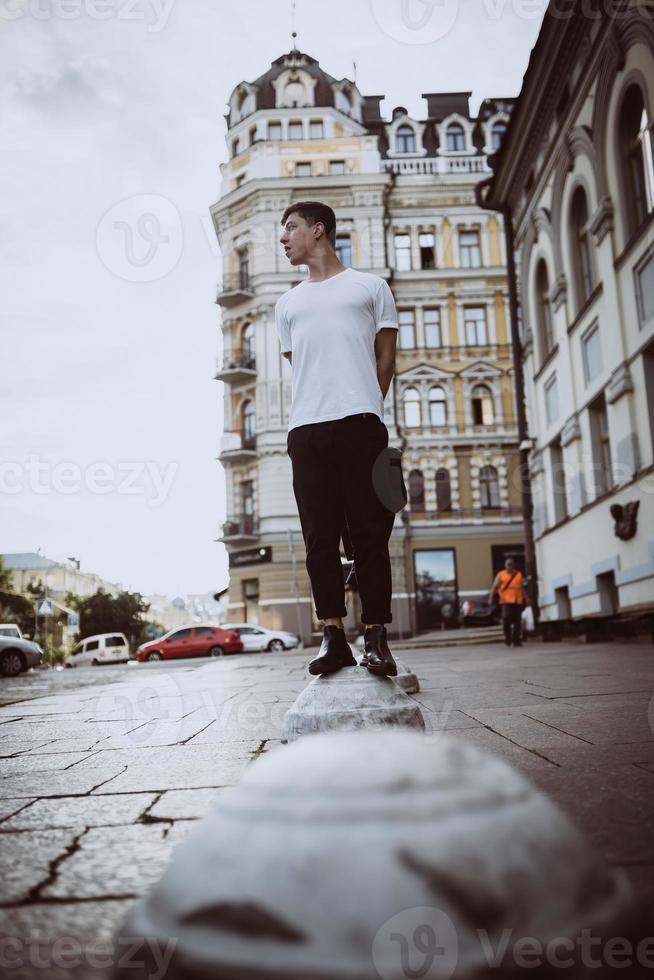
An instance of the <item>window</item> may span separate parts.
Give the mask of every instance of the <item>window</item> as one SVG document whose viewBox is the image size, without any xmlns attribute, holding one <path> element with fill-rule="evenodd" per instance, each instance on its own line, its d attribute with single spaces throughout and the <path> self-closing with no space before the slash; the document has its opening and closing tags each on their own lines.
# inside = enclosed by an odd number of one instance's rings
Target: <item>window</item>
<svg viewBox="0 0 654 980">
<path fill-rule="evenodd" d="M 503 122 L 499 121 L 494 123 L 492 128 L 491 135 L 492 146 L 494 150 L 498 150 L 501 145 L 503 137 L 506 131 L 507 125 Z"/>
<path fill-rule="evenodd" d="M 295 177 L 311 177 L 311 162 L 298 162 L 295 166 Z"/>
<path fill-rule="evenodd" d="M 396 149 L 398 153 L 411 153 L 416 152 L 416 148 L 415 133 L 412 127 L 407 125 L 403 125 L 398 128 L 396 135 Z"/>
<path fill-rule="evenodd" d="M 588 214 L 586 194 L 582 187 L 578 187 L 574 194 L 571 206 L 572 257 L 577 310 L 581 309 L 593 291 L 593 280 L 591 260 L 591 246 L 587 226 Z"/>
<path fill-rule="evenodd" d="M 340 262 L 347 267 L 352 267 L 352 247 L 350 235 L 337 235 L 335 242 L 335 252 Z"/>
<path fill-rule="evenodd" d="M 420 396 L 418 390 L 414 388 L 408 388 L 404 393 L 403 399 L 405 427 L 421 427 L 421 411 Z"/>
<path fill-rule="evenodd" d="M 429 348 L 437 348 L 441 347 L 441 333 L 440 312 L 440 308 L 424 309 L 425 346 Z"/>
<path fill-rule="evenodd" d="M 192 632 L 190 628 L 186 628 L 177 631 L 170 635 L 167 639 L 176 641 L 188 639 L 191 637 L 191 632 Z"/>
<path fill-rule="evenodd" d="M 446 146 L 448 152 L 459 151 L 465 150 L 465 136 L 463 128 L 460 124 L 455 123 L 449 125 L 446 132 Z"/>
<path fill-rule="evenodd" d="M 552 425 L 557 419 L 559 415 L 558 392 L 558 385 L 556 375 L 552 375 L 546 382 L 544 386 L 544 395 L 546 422 L 548 426 Z"/>
<path fill-rule="evenodd" d="M 410 507 L 412 511 L 425 511 L 425 505 L 424 480 L 421 470 L 412 470 L 409 475 L 409 481 L 408 494 Z"/>
<path fill-rule="evenodd" d="M 436 427 L 446 426 L 447 422 L 447 400 L 445 392 L 442 387 L 438 386 L 431 389 L 429 393 L 429 403 L 430 425 Z"/>
<path fill-rule="evenodd" d="M 341 160 L 336 161 L 329 161 L 329 176 L 345 175 L 345 161 Z"/>
<path fill-rule="evenodd" d="M 282 126 L 280 122 L 269 122 L 267 131 L 268 139 L 272 141 L 278 141 L 282 139 Z"/>
<path fill-rule="evenodd" d="M 467 346 L 485 346 L 488 342 L 485 307 L 471 307 L 464 307 L 464 320 L 465 340 Z"/>
<path fill-rule="evenodd" d="M 618 143 L 622 157 L 621 164 L 625 194 L 626 220 L 629 234 L 635 233 L 654 206 L 654 169 L 652 157 L 652 136 L 640 85 L 632 84 L 624 95 L 618 129 Z"/>
<path fill-rule="evenodd" d="M 248 398 L 243 408 L 243 430 L 242 435 L 244 441 L 252 438 L 255 434 L 255 410 L 253 401 Z"/>
<path fill-rule="evenodd" d="M 232 141 L 232 157 L 234 157 L 238 155 L 239 151 L 239 138 L 237 138 Z"/>
<path fill-rule="evenodd" d="M 244 525 L 243 529 L 245 533 L 250 533 L 253 531 L 254 503 L 254 485 L 252 480 L 245 480 L 241 482 L 242 516 Z"/>
<path fill-rule="evenodd" d="M 487 386 L 481 384 L 474 387 L 472 391 L 472 417 L 473 425 L 478 425 L 489 426 L 494 424 L 494 411 L 493 398 L 491 392 Z"/>
<path fill-rule="evenodd" d="M 303 139 L 303 125 L 301 121 L 290 121 L 288 125 L 288 139 Z"/>
<path fill-rule="evenodd" d="M 244 184 L 246 177 L 245 173 L 238 175 L 235 180 L 235 187 L 238 188 L 242 186 Z"/>
<path fill-rule="evenodd" d="M 568 516 L 567 503 L 567 497 L 564 462 L 560 437 L 550 445 L 550 461 L 554 511 L 554 520 L 557 525 Z"/>
<path fill-rule="evenodd" d="M 545 260 L 540 260 L 536 275 L 536 310 L 538 322 L 538 328 L 542 360 L 546 359 L 553 349 L 554 345 L 554 338 L 552 314 L 549 296 L 549 280 Z"/>
<path fill-rule="evenodd" d="M 438 469 L 435 475 L 437 512 L 442 512 L 451 510 L 451 484 L 449 471 L 446 469 Z"/>
<path fill-rule="evenodd" d="M 87 652 L 99 649 L 99 640 L 92 640 L 87 642 L 85 648 L 85 652 Z"/>
<path fill-rule="evenodd" d="M 410 270 L 412 266 L 411 257 L 411 239 L 409 234 L 395 234 L 394 239 L 394 245 L 396 261 L 396 271 L 406 271 Z"/>
<path fill-rule="evenodd" d="M 323 138 L 324 134 L 324 128 L 322 120 L 310 120 L 310 138 L 314 139 L 318 139 Z"/>
<path fill-rule="evenodd" d="M 252 145 L 255 143 L 257 136 L 257 126 L 252 126 L 249 131 L 249 144 Z"/>
<path fill-rule="evenodd" d="M 426 270 L 435 269 L 435 241 L 434 234 L 429 232 L 424 232 L 419 234 L 419 245 L 420 251 L 421 269 Z"/>
<path fill-rule="evenodd" d="M 253 323 L 247 323 L 243 329 L 241 337 L 242 337 L 242 350 L 244 366 L 248 366 L 250 362 L 254 362 L 254 336 L 255 332 Z"/>
<path fill-rule="evenodd" d="M 594 478 L 597 495 L 611 490 L 613 483 L 611 454 L 606 403 L 603 393 L 589 409 Z"/>
<path fill-rule="evenodd" d="M 120 647 L 125 645 L 125 639 L 121 636 L 110 636 L 105 639 L 105 647 Z"/>
<path fill-rule="evenodd" d="M 399 335 L 399 345 L 401 349 L 414 349 L 416 346 L 415 323 L 415 315 L 413 310 L 400 310 L 398 313 Z"/>
<path fill-rule="evenodd" d="M 584 333 L 581 339 L 583 368 L 586 384 L 594 380 L 602 371 L 602 359 L 599 323 L 596 322 Z"/>
<path fill-rule="evenodd" d="M 459 236 L 460 256 L 461 266 L 464 268 L 477 268 L 481 267 L 481 257 L 479 232 L 475 230 L 469 231 L 460 231 Z"/>
<path fill-rule="evenodd" d="M 636 285 L 636 294 L 639 317 L 641 327 L 654 316 L 654 251 L 650 251 L 634 270 Z"/>
<path fill-rule="evenodd" d="M 208 626 L 200 626 L 195 628 L 195 633 L 196 637 L 213 637 L 213 629 Z"/>
<path fill-rule="evenodd" d="M 494 509 L 500 507 L 499 481 L 497 471 L 494 466 L 489 465 L 481 468 L 479 473 L 480 501 L 482 509 Z"/>
<path fill-rule="evenodd" d="M 238 285 L 240 289 L 249 289 L 250 283 L 250 263 L 249 250 L 246 248 L 237 250 L 238 280 Z"/>
</svg>

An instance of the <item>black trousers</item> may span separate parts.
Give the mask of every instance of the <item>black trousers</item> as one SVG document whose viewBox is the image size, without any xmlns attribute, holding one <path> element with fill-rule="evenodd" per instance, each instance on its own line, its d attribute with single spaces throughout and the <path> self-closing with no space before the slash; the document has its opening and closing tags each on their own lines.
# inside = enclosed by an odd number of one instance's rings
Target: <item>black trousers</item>
<svg viewBox="0 0 654 980">
<path fill-rule="evenodd" d="M 373 466 L 379 455 L 388 445 L 389 434 L 385 424 L 376 414 L 367 412 L 325 422 L 297 426 L 288 432 L 287 450 L 292 462 L 293 485 L 306 551 L 306 567 L 310 580 L 318 619 L 344 617 L 347 613 L 339 542 L 343 537 L 346 553 L 351 550 L 362 607 L 362 622 L 367 624 L 392 622 L 391 608 L 392 580 L 388 543 L 394 525 L 395 513 L 387 508 L 375 491 L 373 483 Z"/>
<path fill-rule="evenodd" d="M 505 602 L 501 605 L 502 617 L 502 621 L 506 642 L 521 642 L 521 617 L 523 609 L 522 604 Z"/>
</svg>

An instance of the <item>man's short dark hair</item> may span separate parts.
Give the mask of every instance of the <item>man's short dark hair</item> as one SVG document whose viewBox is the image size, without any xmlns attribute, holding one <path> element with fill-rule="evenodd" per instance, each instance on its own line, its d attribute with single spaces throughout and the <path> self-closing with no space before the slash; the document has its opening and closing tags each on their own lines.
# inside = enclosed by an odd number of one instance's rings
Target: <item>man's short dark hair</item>
<svg viewBox="0 0 654 980">
<path fill-rule="evenodd" d="M 293 203 L 287 207 L 281 219 L 281 224 L 284 225 L 291 214 L 296 213 L 305 219 L 308 224 L 312 225 L 318 222 L 323 222 L 327 237 L 332 246 L 335 244 L 336 218 L 334 211 L 330 206 L 320 202 L 309 201 Z"/>
</svg>

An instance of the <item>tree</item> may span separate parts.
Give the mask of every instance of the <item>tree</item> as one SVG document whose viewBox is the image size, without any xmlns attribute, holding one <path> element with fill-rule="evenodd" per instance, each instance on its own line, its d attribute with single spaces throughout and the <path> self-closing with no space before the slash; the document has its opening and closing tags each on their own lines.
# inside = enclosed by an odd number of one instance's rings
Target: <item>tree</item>
<svg viewBox="0 0 654 980">
<path fill-rule="evenodd" d="M 0 621 L 17 623 L 23 633 L 33 632 L 34 616 L 35 612 L 33 602 L 27 597 L 14 591 L 12 570 L 5 568 L 0 556 Z"/>
<path fill-rule="evenodd" d="M 80 625 L 78 639 L 97 634 L 115 632 L 121 632 L 125 634 L 132 649 L 144 641 L 146 624 L 144 618 L 151 605 L 140 594 L 123 591 L 114 596 L 100 588 L 93 595 L 82 597 L 69 592 L 66 598 L 66 604 L 77 611 L 80 617 Z"/>
</svg>

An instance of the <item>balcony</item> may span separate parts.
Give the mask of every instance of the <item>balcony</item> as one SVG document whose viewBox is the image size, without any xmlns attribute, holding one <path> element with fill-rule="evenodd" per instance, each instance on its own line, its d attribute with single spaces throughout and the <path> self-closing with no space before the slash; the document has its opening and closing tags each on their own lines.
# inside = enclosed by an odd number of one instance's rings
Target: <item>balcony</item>
<svg viewBox="0 0 654 980">
<path fill-rule="evenodd" d="M 235 385 L 255 380 L 257 375 L 255 355 L 248 349 L 226 355 L 222 361 L 218 361 L 216 370 L 215 379 L 230 384 Z"/>
<path fill-rule="evenodd" d="M 255 295 L 251 283 L 250 277 L 244 273 L 224 277 L 222 283 L 219 287 L 216 300 L 217 304 L 225 308 L 232 308 L 250 299 Z"/>
<path fill-rule="evenodd" d="M 439 511 L 412 509 L 410 505 L 406 508 L 410 513 L 411 523 L 432 523 L 456 525 L 474 523 L 514 523 L 523 521 L 523 512 L 521 508 L 513 507 L 450 509 Z"/>
<path fill-rule="evenodd" d="M 492 173 L 485 156 L 450 156 L 441 155 L 434 157 L 402 157 L 383 160 L 382 166 L 388 171 L 400 175 L 433 174 L 437 175 L 452 174 Z"/>
<path fill-rule="evenodd" d="M 250 544 L 257 541 L 259 536 L 259 519 L 255 515 L 249 514 L 241 514 L 229 519 L 222 525 L 222 534 L 216 540 L 235 545 Z"/>
<path fill-rule="evenodd" d="M 222 438 L 219 459 L 221 463 L 238 464 L 246 463 L 257 459 L 256 444 L 256 434 L 246 435 L 244 432 L 225 432 Z"/>
</svg>

